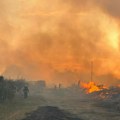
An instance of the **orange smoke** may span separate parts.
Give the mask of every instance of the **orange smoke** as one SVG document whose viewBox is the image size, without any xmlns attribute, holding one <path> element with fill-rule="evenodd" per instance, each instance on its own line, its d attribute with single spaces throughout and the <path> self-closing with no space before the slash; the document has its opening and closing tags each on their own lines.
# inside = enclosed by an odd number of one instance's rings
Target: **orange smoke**
<svg viewBox="0 0 120 120">
<path fill-rule="evenodd" d="M 119 42 L 120 34 L 120 22 L 115 16 L 116 10 L 114 10 L 119 3 L 113 1 L 105 0 L 106 2 L 102 0 L 63 0 L 17 0 L 11 1 L 13 0 L 1 0 L 0 3 L 0 53 L 1 58 L 0 61 L 0 73 L 4 75 L 9 78 L 16 76 L 24 75 L 26 79 L 31 80 L 45 79 L 47 83 L 54 84 L 58 83 L 71 84 L 75 83 L 77 79 L 84 79 L 88 80 L 90 72 L 90 63 L 91 59 L 94 59 L 94 76 L 112 75 L 116 78 L 120 79 L 120 46 Z M 87 83 L 89 84 L 84 84 L 85 88 L 89 90 L 88 92 L 98 91 L 100 89 L 93 83 Z M 108 83 L 105 79 L 105 83 L 112 84 L 113 79 Z M 97 82 L 98 78 L 96 78 L 94 82 Z M 18 71 L 17 69 L 13 66 L 17 66 Z M 120 7 L 118 6 L 117 12 Z M 119 13 L 116 15 L 120 15 Z"/>
<path fill-rule="evenodd" d="M 102 90 L 101 89 L 101 88 L 97 86 L 94 82 L 91 82 L 87 83 L 81 83 L 81 85 L 86 91 L 86 93 L 90 93 L 98 91 Z"/>
</svg>

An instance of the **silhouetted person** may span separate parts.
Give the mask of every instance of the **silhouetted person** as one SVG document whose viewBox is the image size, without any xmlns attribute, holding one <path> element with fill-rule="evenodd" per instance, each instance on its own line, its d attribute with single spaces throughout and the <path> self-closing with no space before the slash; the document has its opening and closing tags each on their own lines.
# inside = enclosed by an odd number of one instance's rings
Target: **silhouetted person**
<svg viewBox="0 0 120 120">
<path fill-rule="evenodd" d="M 81 81 L 79 79 L 78 83 L 78 87 L 80 87 Z"/>
<path fill-rule="evenodd" d="M 59 84 L 59 89 L 61 89 L 62 85 L 63 84 Z"/>
<path fill-rule="evenodd" d="M 55 91 L 57 88 L 56 84 L 54 87 Z"/>
<path fill-rule="evenodd" d="M 23 90 L 25 100 L 28 96 L 29 90 L 29 89 L 26 85 Z"/>
</svg>

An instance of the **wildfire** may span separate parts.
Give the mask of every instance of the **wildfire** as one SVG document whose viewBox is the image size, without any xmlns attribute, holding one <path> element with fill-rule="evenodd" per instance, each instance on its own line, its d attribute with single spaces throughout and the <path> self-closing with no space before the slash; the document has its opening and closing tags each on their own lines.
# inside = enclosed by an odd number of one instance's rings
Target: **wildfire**
<svg viewBox="0 0 120 120">
<path fill-rule="evenodd" d="M 103 88 L 98 87 L 94 82 L 90 82 L 88 83 L 81 83 L 81 86 L 86 89 L 86 93 L 91 93 L 97 91 L 99 91 Z"/>
</svg>

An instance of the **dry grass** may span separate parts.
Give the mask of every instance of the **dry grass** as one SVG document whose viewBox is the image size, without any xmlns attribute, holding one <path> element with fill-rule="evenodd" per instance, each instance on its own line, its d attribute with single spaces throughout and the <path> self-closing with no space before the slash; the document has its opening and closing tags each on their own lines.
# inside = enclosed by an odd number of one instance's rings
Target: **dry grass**
<svg viewBox="0 0 120 120">
<path fill-rule="evenodd" d="M 38 96 L 34 97 L 36 96 L 32 97 L 27 98 L 29 99 L 17 98 L 12 101 L 8 102 L 8 101 L 1 104 L 0 105 L 0 120 L 19 120 L 23 118 L 25 114 L 25 113 L 29 113 L 29 112 L 34 110 L 35 109 L 39 106 L 42 106 L 47 104 L 47 101 L 44 100 L 43 97 Z"/>
</svg>

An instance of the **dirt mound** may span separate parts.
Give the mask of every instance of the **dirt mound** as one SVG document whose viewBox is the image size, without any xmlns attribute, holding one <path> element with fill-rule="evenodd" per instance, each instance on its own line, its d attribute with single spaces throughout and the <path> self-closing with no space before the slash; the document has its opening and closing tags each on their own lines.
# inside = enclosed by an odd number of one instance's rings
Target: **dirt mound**
<svg viewBox="0 0 120 120">
<path fill-rule="evenodd" d="M 60 110 L 60 109 L 56 107 L 47 106 L 45 107 L 40 107 L 35 111 L 27 115 L 25 119 L 22 120 L 81 120 L 81 119 L 76 117 L 76 116 L 69 113 L 63 110 Z"/>
</svg>

